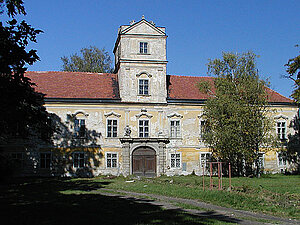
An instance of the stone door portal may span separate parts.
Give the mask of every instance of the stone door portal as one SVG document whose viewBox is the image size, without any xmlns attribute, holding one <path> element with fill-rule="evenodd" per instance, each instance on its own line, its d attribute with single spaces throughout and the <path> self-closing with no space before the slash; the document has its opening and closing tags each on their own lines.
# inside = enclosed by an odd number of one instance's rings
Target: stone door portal
<svg viewBox="0 0 300 225">
<path fill-rule="evenodd" d="M 132 155 L 132 171 L 134 175 L 143 176 L 152 177 L 156 176 L 156 155 L 154 150 L 150 148 L 144 147 L 143 147 L 135 150 Z"/>
</svg>

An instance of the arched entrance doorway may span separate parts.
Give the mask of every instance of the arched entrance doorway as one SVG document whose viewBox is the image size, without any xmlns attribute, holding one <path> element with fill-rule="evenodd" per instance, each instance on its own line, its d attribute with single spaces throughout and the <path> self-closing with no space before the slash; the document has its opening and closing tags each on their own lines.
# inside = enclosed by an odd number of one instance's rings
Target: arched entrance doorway
<svg viewBox="0 0 300 225">
<path fill-rule="evenodd" d="M 132 172 L 134 175 L 143 176 L 152 177 L 156 176 L 156 155 L 154 150 L 148 147 L 141 147 L 133 151 L 132 156 Z"/>
</svg>

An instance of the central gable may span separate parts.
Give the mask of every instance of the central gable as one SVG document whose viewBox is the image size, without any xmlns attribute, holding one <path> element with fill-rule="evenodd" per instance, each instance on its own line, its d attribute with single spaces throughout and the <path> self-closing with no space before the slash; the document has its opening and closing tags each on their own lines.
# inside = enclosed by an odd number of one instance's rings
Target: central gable
<svg viewBox="0 0 300 225">
<path fill-rule="evenodd" d="M 144 19 L 142 19 L 142 20 L 133 24 L 122 31 L 121 30 L 121 34 L 134 34 L 151 35 L 165 35 L 165 31 L 164 33 L 163 29 L 160 29 L 154 25 Z"/>
</svg>

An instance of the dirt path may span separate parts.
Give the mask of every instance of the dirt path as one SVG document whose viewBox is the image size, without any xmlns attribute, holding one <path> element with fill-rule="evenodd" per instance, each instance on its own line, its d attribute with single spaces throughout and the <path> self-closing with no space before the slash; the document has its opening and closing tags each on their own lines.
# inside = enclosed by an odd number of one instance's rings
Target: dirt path
<svg viewBox="0 0 300 225">
<path fill-rule="evenodd" d="M 269 215 L 262 214 L 246 211 L 223 207 L 210 204 L 191 199 L 187 199 L 170 197 L 152 194 L 141 193 L 131 192 L 121 190 L 107 189 L 99 189 L 94 192 L 101 193 L 102 195 L 111 196 L 118 196 L 124 198 L 129 198 L 133 199 L 137 202 L 143 202 L 147 201 L 149 204 L 158 205 L 166 209 L 179 209 L 186 212 L 190 214 L 196 215 L 200 217 L 210 217 L 224 221 L 229 222 L 241 224 L 280 224 L 300 224 L 299 220 L 281 218 Z M 202 208 L 198 210 L 192 209 L 184 209 L 176 205 L 176 203 L 181 203 L 190 205 L 194 206 Z M 150 197 L 152 200 L 148 201 Z"/>
</svg>

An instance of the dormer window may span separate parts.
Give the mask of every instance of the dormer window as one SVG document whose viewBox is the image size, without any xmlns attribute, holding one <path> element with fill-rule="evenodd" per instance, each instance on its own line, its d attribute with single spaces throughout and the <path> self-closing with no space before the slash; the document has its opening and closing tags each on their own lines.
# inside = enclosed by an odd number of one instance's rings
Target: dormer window
<svg viewBox="0 0 300 225">
<path fill-rule="evenodd" d="M 140 54 L 147 54 L 148 52 L 148 43 L 146 42 L 140 42 Z"/>
<path fill-rule="evenodd" d="M 147 79 L 139 79 L 139 95 L 149 95 L 149 80 Z"/>
</svg>

